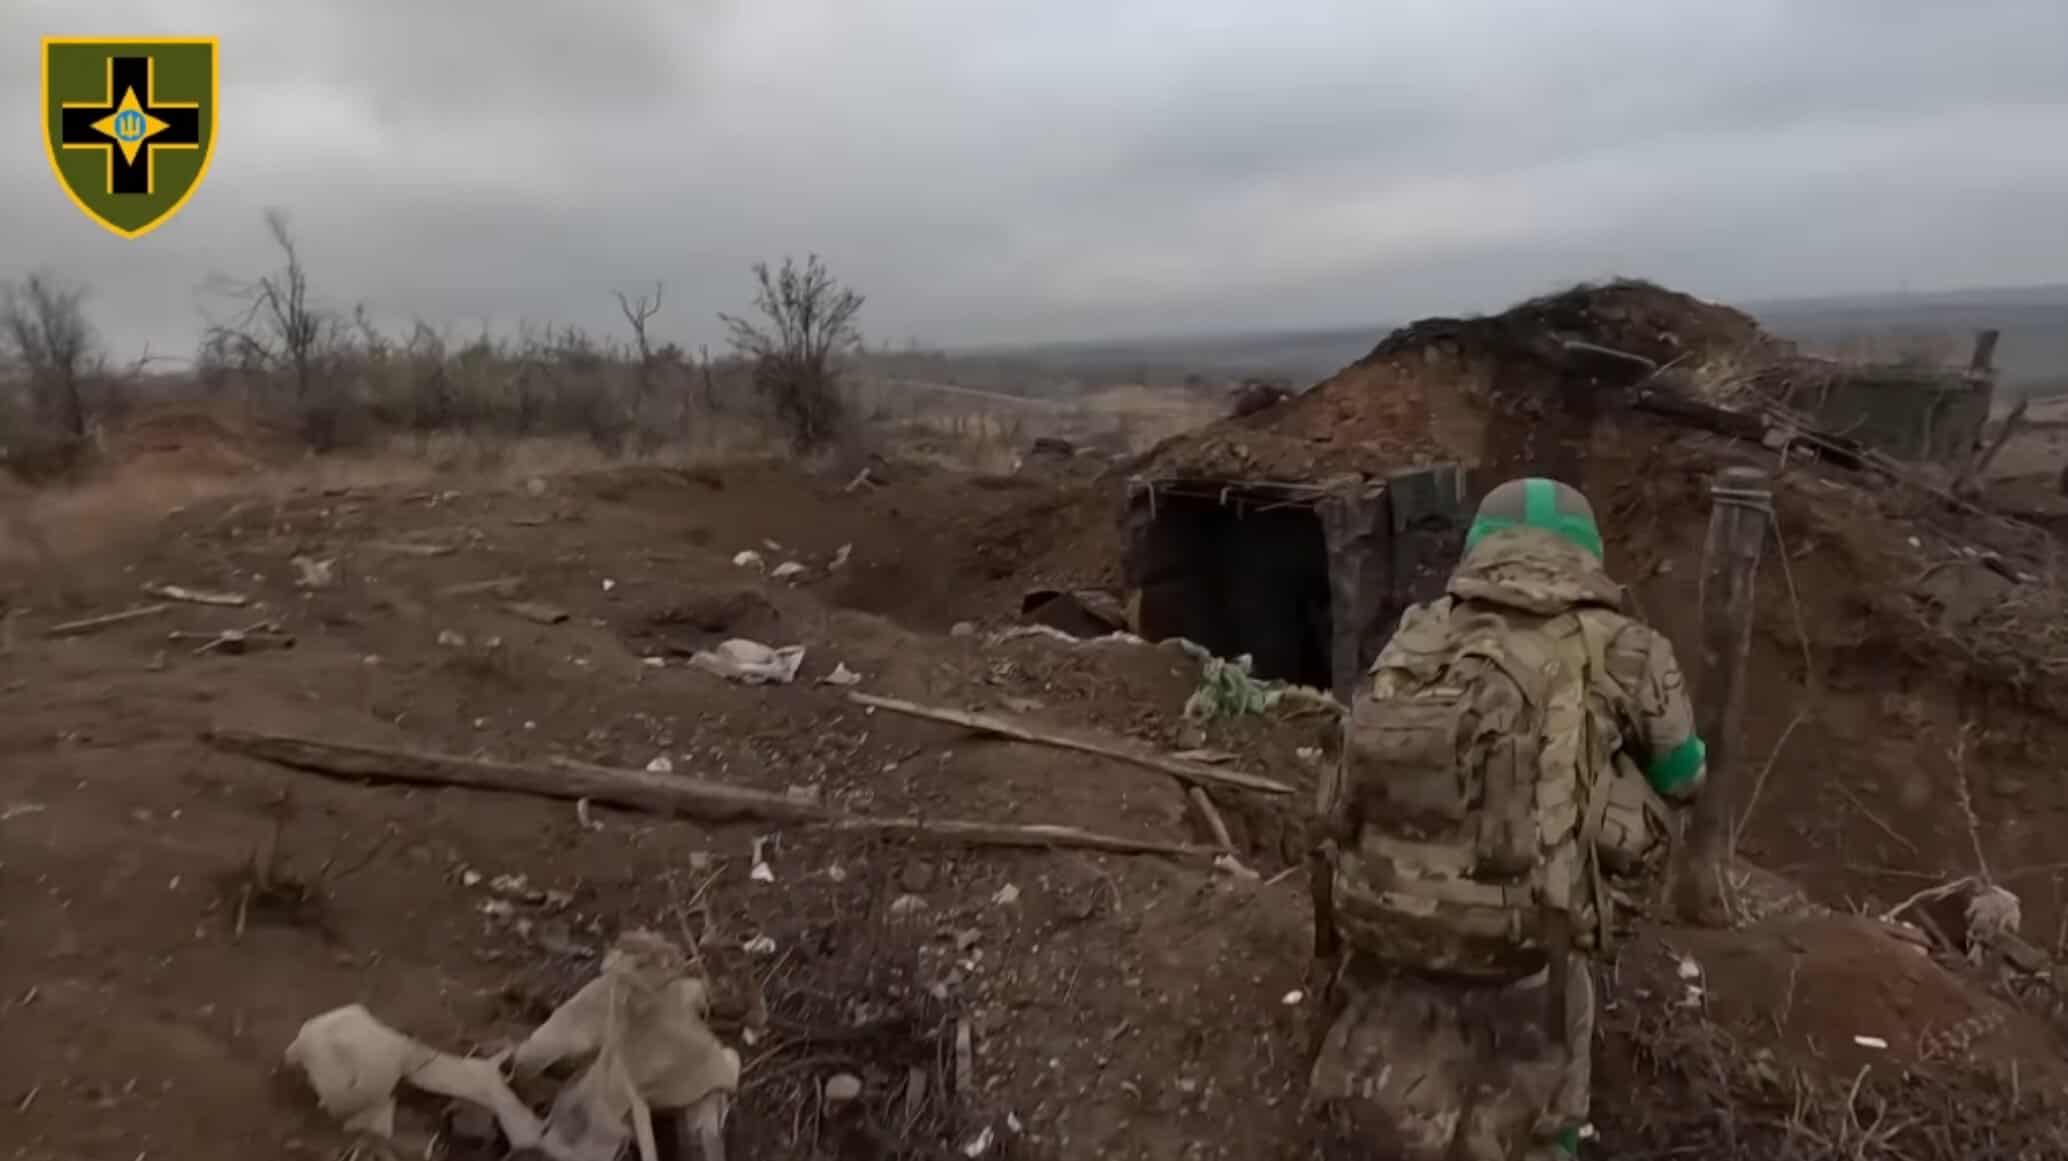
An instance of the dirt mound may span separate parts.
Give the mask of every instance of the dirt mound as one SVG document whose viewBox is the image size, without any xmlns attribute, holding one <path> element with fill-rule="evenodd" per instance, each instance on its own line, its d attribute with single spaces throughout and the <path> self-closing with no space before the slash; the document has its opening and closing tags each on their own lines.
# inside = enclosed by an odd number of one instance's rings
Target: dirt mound
<svg viewBox="0 0 2068 1161">
<path fill-rule="evenodd" d="M 1340 474 L 1376 475 L 1441 459 L 1486 465 L 1535 464 L 1549 475 L 1565 475 L 1579 455 L 1574 446 L 1605 403 L 1597 397 L 1629 386 L 1661 365 L 1723 357 L 1777 357 L 1787 349 L 1741 312 L 1637 280 L 1574 287 L 1483 318 L 1427 318 L 1391 333 L 1368 355 L 1302 394 L 1172 439 L 1152 451 L 1143 466 L 1152 475 L 1312 481 Z"/>
<path fill-rule="evenodd" d="M 2068 1143 L 2060 1118 L 2068 1109 L 2068 1079 L 2055 1030 L 1989 995 L 1983 985 L 1941 965 L 1893 929 L 1859 916 L 1784 917 L 1737 931 L 1652 930 L 1624 952 L 1603 1012 L 1604 1039 L 1597 1063 L 1595 1120 L 1611 1156 L 1657 1156 L 1701 1150 L 1702 1155 L 1772 1158 L 1904 1158 L 1937 1161 L 1983 1157 L 2059 1156 Z"/>
<path fill-rule="evenodd" d="M 1577 340 L 1640 356 L 1660 365 L 1725 350 L 1750 349 L 1781 352 L 1787 345 L 1766 335 L 1749 314 L 1641 280 L 1619 280 L 1599 285 L 1582 285 L 1524 302 L 1497 315 L 1473 318 L 1433 318 L 1419 321 L 1384 338 L 1367 360 L 1380 360 L 1419 355 L 1427 348 L 1446 346 L 1491 352 L 1525 350 L 1546 354 L 1562 340 Z"/>
<path fill-rule="evenodd" d="M 248 474 L 292 457 L 292 440 L 284 433 L 270 428 L 247 408 L 228 402 L 183 403 L 147 407 L 133 414 L 105 438 L 105 461 L 111 470 L 187 476 L 234 476 Z"/>
<path fill-rule="evenodd" d="M 1866 917 L 1841 915 L 1782 916 L 1738 930 L 1674 929 L 1649 932 L 1621 957 L 1618 986 L 1639 999 L 1698 1005 L 1708 1018 L 1774 1052 L 1784 1063 L 1847 1078 L 1863 1066 L 1980 1059 L 2021 1060 L 2031 1081 L 2068 1081 L 2056 1036 L 1932 957 L 1922 938 Z"/>
</svg>

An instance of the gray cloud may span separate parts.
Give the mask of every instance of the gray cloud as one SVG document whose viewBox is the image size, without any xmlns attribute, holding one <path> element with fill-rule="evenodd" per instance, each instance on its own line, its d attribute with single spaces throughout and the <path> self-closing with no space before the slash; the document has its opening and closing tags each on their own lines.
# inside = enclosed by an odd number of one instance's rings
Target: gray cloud
<svg viewBox="0 0 2068 1161">
<path fill-rule="evenodd" d="M 201 320 L 195 289 L 211 272 L 250 274 L 268 262 L 262 210 L 287 206 L 325 297 L 460 329 L 562 320 L 605 330 L 617 324 L 610 289 L 668 282 L 667 335 L 691 345 L 717 340 L 716 311 L 740 306 L 751 261 L 814 249 L 870 298 L 862 320 L 871 336 L 951 343 L 1340 324 L 1487 307 L 1576 278 L 1641 273 L 1722 298 L 2068 279 L 2068 234 L 2058 227 L 2068 140 L 2068 7 L 2050 0 L 2004 0 L 1963 6 L 1791 2 L 1520 5 L 1492 0 L 1295 2 L 1054 0 L 1038 6 L 931 0 L 633 0 L 584 8 L 535 0 L 315 0 L 266 6 L 225 0 L 16 0 L 0 11 L 0 33 L 25 56 L 41 34 L 213 33 L 224 38 L 223 134 L 207 185 L 174 223 L 137 242 L 107 236 L 64 201 L 32 141 L 0 153 L 0 279 L 45 265 L 92 283 L 101 326 L 122 345 L 189 351 Z M 33 124 L 35 69 L 19 68 L 0 93 L 9 124 Z"/>
</svg>

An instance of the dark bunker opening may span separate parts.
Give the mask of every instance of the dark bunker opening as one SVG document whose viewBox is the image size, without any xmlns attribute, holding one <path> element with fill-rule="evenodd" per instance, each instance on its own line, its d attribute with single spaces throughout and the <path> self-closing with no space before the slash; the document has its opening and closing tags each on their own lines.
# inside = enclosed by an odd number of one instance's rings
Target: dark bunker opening
<svg viewBox="0 0 2068 1161">
<path fill-rule="evenodd" d="M 1414 467 L 1377 479 L 1353 477 L 1312 484 L 1187 478 L 1134 479 L 1128 509 L 1127 583 L 1135 594 L 1137 631 L 1150 640 L 1189 639 L 1221 658 L 1251 657 L 1254 676 L 1306 685 L 1347 697 L 1407 604 L 1437 594 L 1462 538 L 1462 473 L 1454 463 Z"/>
<path fill-rule="evenodd" d="M 1197 490 L 1175 487 L 1158 491 L 1154 514 L 1135 542 L 1135 565 L 1140 588 L 1139 627 L 1151 641 L 1183 636 L 1226 658 L 1251 655 L 1254 675 L 1328 689 L 1331 683 L 1332 618 L 1327 545 L 1322 523 L 1311 502 L 1229 488 Z"/>
</svg>

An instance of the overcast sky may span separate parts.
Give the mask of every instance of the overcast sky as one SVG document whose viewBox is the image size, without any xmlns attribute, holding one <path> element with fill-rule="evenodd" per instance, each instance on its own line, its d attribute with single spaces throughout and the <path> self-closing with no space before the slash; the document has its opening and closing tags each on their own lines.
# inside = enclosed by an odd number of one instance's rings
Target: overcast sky
<svg viewBox="0 0 2068 1161">
<path fill-rule="evenodd" d="M 869 299 L 861 320 L 869 337 L 944 345 L 1377 323 L 1487 308 L 1577 279 L 1631 273 L 1722 299 L 2068 281 L 2068 3 L 2040 0 L 1935 4 L 1897 0 L 1564 0 L 1022 0 L 148 0 L 0 0 L 0 105 L 15 142 L 0 152 L 0 279 L 44 265 L 92 285 L 97 320 L 117 346 L 191 353 L 208 275 L 265 269 L 264 208 L 287 208 L 321 297 L 464 330 L 526 319 L 621 328 L 610 291 L 665 282 L 664 335 L 690 345 L 718 340 L 715 311 L 743 306 L 753 260 L 815 250 Z M 219 145 L 202 189 L 173 222 L 141 240 L 123 241 L 86 220 L 59 190 L 38 142 L 38 36 L 219 35 L 223 75 Z"/>
</svg>

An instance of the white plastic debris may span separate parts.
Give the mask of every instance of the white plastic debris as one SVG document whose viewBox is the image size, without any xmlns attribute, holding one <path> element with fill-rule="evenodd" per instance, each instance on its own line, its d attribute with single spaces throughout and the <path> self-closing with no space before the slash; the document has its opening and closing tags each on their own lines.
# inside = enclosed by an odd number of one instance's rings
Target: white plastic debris
<svg viewBox="0 0 2068 1161">
<path fill-rule="evenodd" d="M 646 773 L 669 774 L 675 772 L 671 758 L 665 754 L 654 756 L 645 766 Z"/>
<path fill-rule="evenodd" d="M 1318 764 L 1324 755 L 1321 747 L 1311 746 L 1296 748 L 1296 755 L 1301 761 L 1311 764 Z"/>
<path fill-rule="evenodd" d="M 989 1151 L 993 1144 L 995 1136 L 992 1127 L 986 1126 L 978 1135 L 963 1146 L 961 1151 L 965 1156 L 973 1159 L 982 1156 Z"/>
<path fill-rule="evenodd" d="M 776 879 L 771 867 L 766 862 L 756 862 L 750 872 L 750 879 L 758 882 L 769 883 L 774 883 Z"/>
<path fill-rule="evenodd" d="M 436 642 L 440 647 L 455 648 L 464 647 L 467 642 L 463 635 L 453 630 L 446 629 L 440 631 L 437 635 Z"/>
<path fill-rule="evenodd" d="M 335 583 L 335 561 L 331 559 L 319 559 L 304 555 L 293 557 L 290 562 L 296 573 L 295 586 L 306 589 L 327 589 Z"/>
<path fill-rule="evenodd" d="M 774 579 L 783 580 L 802 575 L 807 571 L 806 566 L 796 561 L 787 561 L 773 568 L 769 575 Z"/>
<path fill-rule="evenodd" d="M 760 553 L 752 550 L 745 550 L 736 554 L 732 563 L 737 567 L 760 569 L 764 568 L 764 559 Z"/>
<path fill-rule="evenodd" d="M 471 868 L 462 869 L 461 878 L 463 885 L 470 887 L 478 886 L 483 880 L 482 873 Z"/>
<path fill-rule="evenodd" d="M 2016 894 L 2000 886 L 1992 885 L 1976 891 L 1968 900 L 1965 909 L 1967 945 L 1971 952 L 1991 946 L 2005 936 L 2018 935 L 2021 925 L 2021 901 Z"/>
<path fill-rule="evenodd" d="M 1004 906 L 1009 906 L 1017 903 L 1020 897 L 1020 890 L 1015 884 L 1007 883 L 998 890 L 992 897 L 992 901 L 995 905 Z"/>
<path fill-rule="evenodd" d="M 892 915 L 899 916 L 906 916 L 915 914 L 924 910 L 926 906 L 925 900 L 920 896 L 913 894 L 902 894 L 889 904 L 889 910 Z"/>
<path fill-rule="evenodd" d="M 599 831 L 603 829 L 603 824 L 592 817 L 589 798 L 584 797 L 577 800 L 576 809 L 578 824 L 584 831 Z"/>
<path fill-rule="evenodd" d="M 1698 961 L 1691 957 L 1684 957 L 1679 960 L 1677 969 L 1679 977 L 1683 980 L 1699 980 L 1702 976 L 1702 969 Z"/>
<path fill-rule="evenodd" d="M 849 542 L 840 546 L 828 567 L 830 571 L 841 569 L 848 563 L 853 547 Z"/>
<path fill-rule="evenodd" d="M 1214 857 L 1213 866 L 1218 870 L 1244 880 L 1261 880 L 1260 873 L 1242 863 L 1236 856 L 1230 853 L 1224 853 Z"/>
<path fill-rule="evenodd" d="M 841 1073 L 828 1078 L 824 1085 L 824 1099 L 829 1106 L 844 1105 L 858 1098 L 861 1094 L 863 1085 L 861 1079 L 853 1074 Z"/>
<path fill-rule="evenodd" d="M 765 934 L 757 934 L 742 944 L 742 950 L 749 955 L 765 956 L 775 954 L 776 944 L 772 937 Z"/>
<path fill-rule="evenodd" d="M 463 1058 L 441 1053 L 382 1024 L 363 1006 L 354 1004 L 323 1013 L 305 1022 L 283 1055 L 286 1064 L 303 1072 L 324 1110 L 349 1129 L 390 1137 L 394 1132 L 395 1088 L 405 1082 L 422 1090 L 478 1104 L 492 1111 L 512 1145 L 521 1149 L 538 1145 L 542 1130 L 538 1120 L 504 1083 L 493 1060 Z"/>
<path fill-rule="evenodd" d="M 838 686 L 852 686 L 860 683 L 862 679 L 861 675 L 850 669 L 843 663 L 837 663 L 835 670 L 820 679 L 822 683 Z"/>
<path fill-rule="evenodd" d="M 1286 992 L 1281 1001 L 1284 1006 L 1296 1006 L 1305 1000 L 1305 992 L 1299 988 Z"/>
<path fill-rule="evenodd" d="M 1852 1039 L 1855 1044 L 1862 1047 L 1879 1050 L 1884 1050 L 1888 1048 L 1888 1042 L 1880 1037 L 1861 1035 L 1855 1035 Z"/>
<path fill-rule="evenodd" d="M 805 646 L 798 645 L 775 648 L 751 640 L 736 638 L 725 641 L 715 649 L 695 652 L 688 663 L 693 667 L 726 679 L 752 685 L 769 684 L 789 684 L 794 681 L 805 655 Z"/>
<path fill-rule="evenodd" d="M 559 1161 L 615 1161 L 631 1136 L 642 1159 L 656 1157 L 651 1108 L 686 1110 L 704 1145 L 704 1156 L 723 1161 L 722 1123 L 739 1082 L 740 1062 L 737 1052 L 718 1041 L 706 1024 L 708 997 L 704 981 L 687 975 L 687 963 L 677 946 L 650 931 L 624 933 L 605 957 L 602 973 L 562 1006 L 511 1054 L 510 1063 L 516 1075 L 536 1075 L 560 1060 L 594 1055 L 592 1064 L 556 1098 L 546 1124 L 540 1150 Z"/>
<path fill-rule="evenodd" d="M 523 875 L 503 874 L 494 877 L 490 882 L 491 889 L 500 894 L 519 896 L 528 896 L 533 893 L 527 877 Z"/>
<path fill-rule="evenodd" d="M 613 591 L 617 583 L 613 578 L 603 578 L 601 582 L 602 591 L 607 592 Z"/>
</svg>

